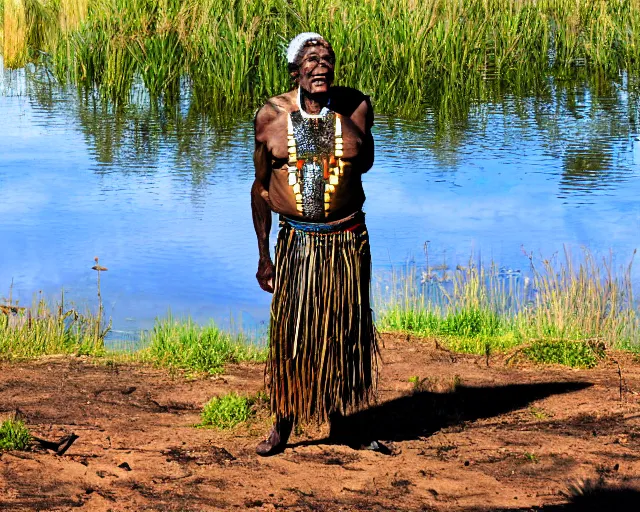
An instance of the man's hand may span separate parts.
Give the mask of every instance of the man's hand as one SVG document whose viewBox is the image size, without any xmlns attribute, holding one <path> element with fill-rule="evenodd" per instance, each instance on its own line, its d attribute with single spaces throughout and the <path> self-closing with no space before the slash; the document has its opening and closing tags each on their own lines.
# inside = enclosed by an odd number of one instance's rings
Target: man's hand
<svg viewBox="0 0 640 512">
<path fill-rule="evenodd" d="M 258 266 L 258 270 L 256 274 L 256 277 L 260 286 L 263 290 L 273 294 L 273 282 L 275 275 L 275 269 L 273 264 L 270 258 L 260 258 Z"/>
</svg>

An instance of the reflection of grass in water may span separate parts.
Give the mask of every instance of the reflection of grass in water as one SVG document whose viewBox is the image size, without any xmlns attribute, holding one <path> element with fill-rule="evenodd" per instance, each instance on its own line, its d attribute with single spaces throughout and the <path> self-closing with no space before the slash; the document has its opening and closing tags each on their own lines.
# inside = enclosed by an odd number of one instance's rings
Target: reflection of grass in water
<svg viewBox="0 0 640 512">
<path fill-rule="evenodd" d="M 491 79 L 520 87 L 540 83 L 539 77 L 552 68 L 562 74 L 572 67 L 584 65 L 615 74 L 620 69 L 637 69 L 640 14 L 627 0 L 549 0 L 545 1 L 481 0 L 380 0 L 375 2 L 328 0 L 309 2 L 302 0 L 59 0 L 4 0 L 6 5 L 24 6 L 24 16 L 14 23 L 5 25 L 5 55 L 17 55 L 7 61 L 17 66 L 27 58 L 46 58 L 60 79 L 98 87 L 108 97 L 125 104 L 135 77 L 140 77 L 153 97 L 174 97 L 181 77 L 189 77 L 197 105 L 223 115 L 249 111 L 270 95 L 286 90 L 289 85 L 282 49 L 285 42 L 297 32 L 317 29 L 333 43 L 338 55 L 338 79 L 372 94 L 380 111 L 418 118 L 424 115 L 424 106 L 436 97 L 444 108 L 457 108 L 451 97 L 487 96 Z M 29 48 L 29 57 L 21 48 Z"/>
<path fill-rule="evenodd" d="M 31 441 L 31 436 L 29 431 L 22 421 L 12 419 L 8 419 L 0 423 L 0 451 L 9 450 L 25 450 L 29 445 Z"/>
<path fill-rule="evenodd" d="M 537 362 L 547 362 L 586 367 L 594 366 L 607 348 L 637 349 L 640 338 L 640 321 L 633 299 L 629 266 L 620 278 L 614 274 L 609 261 L 599 262 L 586 251 L 582 262 L 575 265 L 567 252 L 564 261 L 545 260 L 540 268 L 532 267 L 531 277 L 507 276 L 493 265 L 486 267 L 473 264 L 441 275 L 428 267 L 420 283 L 415 265 L 395 276 L 388 294 L 379 298 L 380 318 L 377 325 L 381 330 L 402 331 L 441 338 L 450 349 L 488 355 L 493 351 L 502 351 L 521 345 L 523 355 Z"/>
</svg>

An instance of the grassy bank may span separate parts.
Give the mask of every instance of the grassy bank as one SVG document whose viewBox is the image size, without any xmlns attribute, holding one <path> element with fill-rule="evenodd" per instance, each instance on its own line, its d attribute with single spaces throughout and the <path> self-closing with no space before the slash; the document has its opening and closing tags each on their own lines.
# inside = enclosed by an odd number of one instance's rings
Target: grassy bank
<svg viewBox="0 0 640 512">
<path fill-rule="evenodd" d="M 87 355 L 100 355 L 104 353 L 104 339 L 110 327 L 103 325 L 100 315 L 90 312 L 82 313 L 66 304 L 63 294 L 58 302 L 53 305 L 41 296 L 34 298 L 31 307 L 22 307 L 15 305 L 0 305 L 0 359 L 18 359 L 38 357 L 43 355 L 64 354 Z"/>
<path fill-rule="evenodd" d="M 640 29 L 640 0 L 320 0 L 312 3 L 298 0 L 3 0 L 3 53 L 6 65 L 18 67 L 30 60 L 47 64 L 59 80 L 98 88 L 103 95 L 121 104 L 128 102 L 133 84 L 141 82 L 152 96 L 174 101 L 187 83 L 193 103 L 218 115 L 250 111 L 269 96 L 289 89 L 284 53 L 286 42 L 299 31 L 316 30 L 328 37 L 336 50 L 338 82 L 359 88 L 372 95 L 380 112 L 419 118 L 430 105 L 444 105 L 468 94 L 481 98 L 489 94 L 494 84 L 506 84 L 517 89 L 539 87 L 550 71 L 560 76 L 580 66 L 595 72 L 615 75 L 622 69 L 637 72 Z"/>
<path fill-rule="evenodd" d="M 639 349 L 640 345 L 640 315 L 634 302 L 630 274 L 631 265 L 616 272 L 610 259 L 598 261 L 588 253 L 582 254 L 577 262 L 568 251 L 563 256 L 535 263 L 532 258 L 529 275 L 506 271 L 494 265 L 483 266 L 472 261 L 468 266 L 451 269 L 427 265 L 423 268 L 413 265 L 395 275 L 379 301 L 380 314 L 377 324 L 380 330 L 399 331 L 440 338 L 443 344 L 454 350 L 488 355 L 496 351 L 508 351 L 516 348 L 529 359 L 540 362 L 556 362 L 573 366 L 593 366 L 607 349 Z"/>
<path fill-rule="evenodd" d="M 198 325 L 189 319 L 183 320 L 177 320 L 169 316 L 167 318 L 157 320 L 155 326 L 150 332 L 143 334 L 142 341 L 141 359 L 151 362 L 159 366 L 197 372 L 205 372 L 214 374 L 222 372 L 225 364 L 246 361 L 264 361 L 266 357 L 266 350 L 255 345 L 251 340 L 241 333 L 235 334 L 224 331 L 212 323 L 205 326 Z"/>
<path fill-rule="evenodd" d="M 631 263 L 621 268 L 614 268 L 613 257 L 598 259 L 585 250 L 575 258 L 567 249 L 563 255 L 538 262 L 530 255 L 530 268 L 524 272 L 505 269 L 493 264 L 486 265 L 471 259 L 468 265 L 450 268 L 445 265 L 434 266 L 427 254 L 425 265 L 411 264 L 404 271 L 394 273 L 389 280 L 377 279 L 376 304 L 378 330 L 409 333 L 436 338 L 450 349 L 489 356 L 494 353 L 514 351 L 530 360 L 586 367 L 594 366 L 609 349 L 640 350 L 640 313 L 634 300 L 631 278 Z M 65 303 L 64 295 L 53 306 L 41 296 L 34 298 L 32 307 L 26 308 L 14 304 L 10 294 L 6 304 L 0 306 L 0 359 L 31 358 L 56 354 L 103 356 L 148 363 L 161 367 L 196 373 L 222 373 L 226 364 L 247 361 L 263 362 L 266 358 L 266 343 L 259 345 L 242 333 L 230 333 L 211 323 L 202 327 L 189 319 L 159 318 L 151 331 L 143 332 L 136 349 L 106 349 L 105 338 L 111 327 L 104 319 L 99 275 L 105 271 L 96 258 L 98 301 L 97 313 L 82 313 Z"/>
<path fill-rule="evenodd" d="M 259 347 L 243 334 L 232 334 L 221 329 L 212 323 L 204 326 L 198 325 L 189 319 L 177 320 L 170 316 L 158 320 L 151 331 L 142 333 L 138 349 L 110 349 L 104 340 L 109 330 L 96 314 L 88 313 L 81 315 L 74 309 L 65 308 L 64 300 L 53 306 L 40 297 L 31 308 L 0 306 L 0 360 L 25 359 L 51 355 L 81 355 L 147 363 L 160 367 L 191 372 L 216 374 L 222 372 L 225 364 L 246 361 L 265 361 L 265 349 Z"/>
</svg>

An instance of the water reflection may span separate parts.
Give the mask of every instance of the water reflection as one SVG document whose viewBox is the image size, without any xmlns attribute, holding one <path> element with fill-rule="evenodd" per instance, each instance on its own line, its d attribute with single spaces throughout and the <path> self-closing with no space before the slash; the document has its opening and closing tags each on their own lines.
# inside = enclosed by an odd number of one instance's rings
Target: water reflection
<svg viewBox="0 0 640 512">
<path fill-rule="evenodd" d="M 249 206 L 249 187 L 253 178 L 251 117 L 223 121 L 191 104 L 187 88 L 173 105 L 160 105 L 134 89 L 133 100 L 116 110 L 91 91 L 59 88 L 44 70 L 3 71 L 0 86 L 0 181 L 0 240 L 0 293 L 14 280 L 16 293 L 26 300 L 39 288 L 53 295 L 65 286 L 71 298 L 91 302 L 95 294 L 90 264 L 97 254 L 109 269 L 102 292 L 117 330 L 145 328 L 170 308 L 176 315 L 191 314 L 200 322 L 211 317 L 228 322 L 230 313 L 251 325 L 266 322 L 270 297 L 259 290 L 254 278 L 257 253 Z M 578 75 L 572 80 L 545 79 L 533 94 L 518 95 L 497 89 L 482 101 L 461 100 L 444 112 L 433 107 L 422 122 L 378 117 L 375 124 L 376 165 L 364 178 L 375 271 L 381 273 L 421 253 L 425 240 L 430 240 L 433 257 L 452 268 L 467 263 L 472 252 L 516 272 L 529 264 L 521 248 L 548 257 L 565 244 L 586 245 L 595 253 L 613 250 L 625 262 L 635 247 L 640 223 L 640 210 L 634 190 L 640 187 L 638 137 L 638 83 L 622 75 L 616 82 Z"/>
<path fill-rule="evenodd" d="M 638 82 L 622 74 L 617 81 L 595 75 L 560 81 L 551 77 L 539 84 L 535 95 L 519 96 L 505 94 L 497 85 L 484 103 L 461 98 L 458 103 L 438 102 L 439 108 L 451 108 L 448 112 L 430 110 L 423 121 L 406 121 L 389 118 L 378 118 L 379 151 L 389 158 L 401 151 L 404 159 L 421 160 L 427 151 L 443 173 L 455 172 L 461 161 L 472 150 L 493 148 L 502 151 L 504 146 L 520 142 L 524 160 L 516 158 L 513 165 L 526 163 L 528 143 L 534 139 L 544 147 L 546 155 L 562 161 L 562 177 L 557 196 L 564 198 L 571 194 L 589 194 L 595 190 L 618 186 L 633 173 L 631 160 L 638 132 L 638 114 L 640 106 Z M 95 158 L 97 173 L 154 173 L 160 161 L 170 157 L 176 175 L 189 175 L 195 191 L 206 185 L 208 174 L 227 172 L 222 166 L 216 165 L 218 156 L 226 151 L 244 154 L 251 137 L 250 117 L 222 121 L 190 103 L 188 87 L 183 87 L 182 98 L 171 105 L 163 105 L 150 99 L 140 87 L 132 93 L 133 100 L 117 110 L 105 103 L 96 91 L 67 91 L 58 87 L 45 68 L 32 68 L 26 75 L 25 93 L 33 102 L 35 108 L 52 120 L 52 116 L 63 116 L 80 126 Z M 18 85 L 23 79 L 5 70 L 5 81 Z"/>
</svg>

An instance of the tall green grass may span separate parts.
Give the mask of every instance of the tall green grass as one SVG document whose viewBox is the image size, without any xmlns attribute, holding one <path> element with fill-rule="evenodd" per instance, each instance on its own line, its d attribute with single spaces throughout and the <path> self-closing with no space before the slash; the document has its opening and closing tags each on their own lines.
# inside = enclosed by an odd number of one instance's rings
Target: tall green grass
<svg viewBox="0 0 640 512">
<path fill-rule="evenodd" d="M 63 294 L 57 304 L 52 304 L 41 296 L 34 298 L 31 306 L 24 308 L 0 306 L 0 359 L 29 358 L 55 354 L 100 355 L 104 353 L 104 340 L 109 328 L 103 325 L 99 317 L 89 312 L 83 314 L 67 305 Z"/>
<path fill-rule="evenodd" d="M 607 348 L 640 349 L 640 314 L 634 302 L 630 271 L 631 265 L 619 272 L 614 271 L 611 259 L 598 260 L 586 251 L 577 263 L 568 251 L 562 256 L 536 263 L 532 260 L 529 274 L 507 273 L 494 265 L 485 266 L 472 262 L 467 266 L 449 270 L 426 265 L 423 270 L 414 265 L 395 275 L 388 289 L 378 295 L 379 318 L 377 324 L 381 330 L 402 331 L 442 338 L 451 348 L 474 353 L 487 353 L 494 350 L 504 350 L 522 345 L 536 347 L 530 358 L 558 360 L 560 356 L 556 354 L 571 349 L 577 354 L 586 346 L 589 353 L 598 354 Z"/>
<path fill-rule="evenodd" d="M 24 359 L 52 355 L 83 355 L 112 358 L 124 361 L 150 363 L 157 366 L 194 372 L 217 374 L 222 372 L 226 364 L 247 361 L 263 362 L 266 358 L 266 350 L 241 333 L 233 333 L 224 330 L 212 323 L 203 326 L 195 323 L 190 319 L 178 320 L 169 315 L 157 320 L 152 330 L 142 333 L 138 343 L 104 342 L 111 325 L 105 326 L 100 314 L 89 312 L 81 314 L 75 309 L 66 306 L 63 295 L 61 300 L 53 306 L 42 297 L 36 298 L 30 308 L 19 308 L 15 306 L 0 305 L 0 359 Z"/>
<path fill-rule="evenodd" d="M 233 334 L 218 327 L 212 323 L 203 327 L 194 323 L 191 319 L 177 320 L 170 315 L 164 319 L 157 320 L 153 329 L 142 337 L 142 345 L 148 347 L 143 350 L 143 357 L 159 366 L 179 369 L 183 370 L 216 374 L 222 372 L 225 364 L 243 361 L 264 361 L 266 357 L 266 351 L 252 343 L 244 334 Z"/>
<path fill-rule="evenodd" d="M 303 0 L 4 0 L 4 63 L 15 68 L 30 60 L 45 62 L 60 80 L 98 89 L 106 97 L 120 104 L 128 102 L 133 83 L 142 82 L 152 97 L 173 100 L 179 95 L 182 83 L 191 85 L 194 103 L 221 116 L 250 111 L 268 97 L 290 88 L 284 54 L 285 43 L 298 32 L 310 30 L 322 32 L 336 49 L 338 83 L 357 87 L 373 96 L 379 112 L 419 118 L 429 105 L 449 106 L 470 95 L 480 98 L 488 97 L 496 83 L 520 89 L 540 88 L 549 72 L 562 75 L 581 67 L 615 76 L 621 69 L 637 72 L 640 28 L 640 0 L 318 0 L 314 2 Z"/>
</svg>

